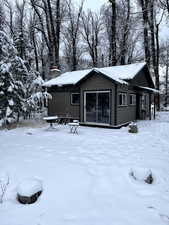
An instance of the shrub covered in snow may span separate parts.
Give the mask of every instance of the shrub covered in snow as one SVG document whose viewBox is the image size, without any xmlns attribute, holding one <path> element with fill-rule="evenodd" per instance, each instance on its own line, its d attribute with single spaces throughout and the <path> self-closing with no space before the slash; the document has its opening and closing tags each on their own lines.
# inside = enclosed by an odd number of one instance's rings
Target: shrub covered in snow
<svg viewBox="0 0 169 225">
<path fill-rule="evenodd" d="M 128 132 L 131 133 L 138 133 L 138 128 L 136 123 L 132 122 L 129 124 L 129 127 Z"/>
<path fill-rule="evenodd" d="M 152 184 L 154 180 L 153 178 L 152 171 L 149 169 L 142 168 L 138 168 L 130 171 L 130 176 L 136 180 L 146 182 L 144 183 Z"/>
<path fill-rule="evenodd" d="M 31 204 L 37 201 L 38 198 L 41 194 L 43 190 L 42 186 L 42 182 L 40 180 L 36 179 L 26 179 L 18 185 L 17 192 L 17 199 L 20 203 L 25 204 Z"/>
</svg>

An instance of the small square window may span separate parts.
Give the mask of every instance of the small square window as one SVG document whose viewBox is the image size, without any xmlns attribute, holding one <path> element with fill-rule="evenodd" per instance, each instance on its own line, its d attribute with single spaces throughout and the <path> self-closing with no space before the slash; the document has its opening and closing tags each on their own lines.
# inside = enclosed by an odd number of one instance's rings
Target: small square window
<svg viewBox="0 0 169 225">
<path fill-rule="evenodd" d="M 130 96 L 129 101 L 130 105 L 136 105 L 136 95 L 134 94 L 130 94 Z"/>
<path fill-rule="evenodd" d="M 125 93 L 119 93 L 119 105 L 122 106 L 127 106 L 127 94 Z"/>
<path fill-rule="evenodd" d="M 78 93 L 72 93 L 71 96 L 71 104 L 74 105 L 79 105 L 80 103 L 80 94 Z"/>
</svg>

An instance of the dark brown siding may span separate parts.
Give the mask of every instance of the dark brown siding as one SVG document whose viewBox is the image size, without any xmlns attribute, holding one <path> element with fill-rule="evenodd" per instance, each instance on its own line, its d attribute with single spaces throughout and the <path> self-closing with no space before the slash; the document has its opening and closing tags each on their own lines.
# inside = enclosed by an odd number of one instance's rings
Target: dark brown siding
<svg viewBox="0 0 169 225">
<path fill-rule="evenodd" d="M 131 85 L 142 86 L 146 87 L 150 87 L 150 84 L 148 79 L 146 75 L 146 73 L 143 69 L 142 71 L 140 71 L 137 75 L 130 83 Z"/>
<path fill-rule="evenodd" d="M 59 91 L 61 92 L 53 92 L 51 93 L 52 97 L 52 100 L 49 101 L 48 110 L 48 115 L 51 116 L 55 115 L 62 116 L 68 116 L 72 117 L 76 119 L 79 119 L 79 111 L 80 105 L 71 105 L 71 93 L 74 93 L 74 92 L 71 91 L 72 92 L 65 91 L 67 92 L 63 92 Z M 77 90 L 75 90 L 75 93 L 78 93 L 77 92 Z"/>
<path fill-rule="evenodd" d="M 123 124 L 128 122 L 136 120 L 136 105 L 134 106 L 135 105 L 130 105 L 129 102 L 129 98 L 130 94 L 136 94 L 134 90 L 128 88 L 128 86 L 124 85 L 118 85 L 117 92 L 117 100 L 118 98 L 117 103 L 117 125 Z M 127 95 L 127 106 L 119 106 L 119 101 L 118 94 L 121 93 L 126 93 Z"/>
</svg>

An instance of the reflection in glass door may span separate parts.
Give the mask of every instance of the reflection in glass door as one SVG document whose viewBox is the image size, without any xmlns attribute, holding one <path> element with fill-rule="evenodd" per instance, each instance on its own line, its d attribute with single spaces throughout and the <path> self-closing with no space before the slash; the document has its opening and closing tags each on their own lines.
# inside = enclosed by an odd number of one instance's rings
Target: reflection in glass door
<svg viewBox="0 0 169 225">
<path fill-rule="evenodd" d="M 85 99 L 84 103 L 85 103 L 84 109 L 85 117 L 85 122 L 99 123 L 106 124 L 110 124 L 110 92 L 108 91 L 98 91 L 96 92 L 85 92 Z"/>
<path fill-rule="evenodd" d="M 89 122 L 96 122 L 96 93 L 86 93 L 86 121 Z"/>
</svg>

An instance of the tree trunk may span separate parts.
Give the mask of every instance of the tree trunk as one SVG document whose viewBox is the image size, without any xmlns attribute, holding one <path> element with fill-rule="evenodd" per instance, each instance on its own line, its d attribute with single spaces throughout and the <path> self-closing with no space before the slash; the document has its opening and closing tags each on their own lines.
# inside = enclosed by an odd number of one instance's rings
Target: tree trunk
<svg viewBox="0 0 169 225">
<path fill-rule="evenodd" d="M 73 49 L 72 50 L 72 71 L 76 71 L 77 69 L 77 60 L 76 47 L 76 40 L 75 39 L 71 40 L 73 41 L 72 45 Z"/>
<path fill-rule="evenodd" d="M 111 22 L 111 35 L 110 46 L 111 58 L 110 65 L 115 66 L 117 62 L 116 55 L 116 0 L 109 0 L 111 4 L 112 11 Z"/>
<path fill-rule="evenodd" d="M 56 56 L 56 65 L 59 69 L 59 55 L 60 39 L 60 29 L 61 23 L 60 8 L 60 0 L 57 0 L 56 7 L 56 41 L 57 39 L 56 48 L 56 54 L 55 52 Z"/>
<path fill-rule="evenodd" d="M 167 50 L 167 60 L 165 61 L 167 61 L 166 65 L 166 69 L 165 84 L 165 107 L 169 106 L 168 105 L 168 79 L 169 65 L 168 61 L 169 59 L 169 50 Z"/>
<path fill-rule="evenodd" d="M 157 47 L 156 52 L 156 64 L 157 62 L 156 69 L 156 73 L 157 73 L 155 77 L 156 88 L 159 90 L 160 90 L 160 86 L 159 75 L 159 57 L 160 53 L 159 40 L 159 24 L 156 24 L 156 43 Z M 159 112 L 160 108 L 160 95 L 159 93 L 157 100 L 157 109 Z"/>
<path fill-rule="evenodd" d="M 36 70 L 39 71 L 38 52 L 37 52 L 37 45 L 36 45 L 35 34 L 33 29 L 33 32 L 32 32 L 32 41 L 33 41 L 33 47 L 34 47 L 34 55 L 35 55 L 35 65 L 36 65 Z M 34 28 L 33 28 L 34 29 Z"/>
<path fill-rule="evenodd" d="M 148 5 L 149 1 L 147 0 L 140 0 L 141 5 L 142 9 L 143 24 L 144 28 L 144 44 L 145 58 L 148 66 L 150 67 L 150 53 L 149 44 L 148 29 Z"/>
<path fill-rule="evenodd" d="M 126 64 L 126 60 L 127 44 L 129 30 L 130 14 L 130 0 L 127 0 L 127 17 L 125 23 L 123 38 L 122 45 L 122 49 L 120 63 L 121 65 L 125 65 Z"/>
<path fill-rule="evenodd" d="M 47 0 L 48 7 L 49 17 L 51 32 L 51 47 L 52 53 L 49 53 L 53 55 L 53 64 L 55 64 L 51 66 L 59 66 L 57 65 L 56 64 L 56 58 L 57 46 L 56 42 L 57 43 L 55 32 L 53 17 L 52 11 L 51 4 L 50 0 Z"/>
</svg>

